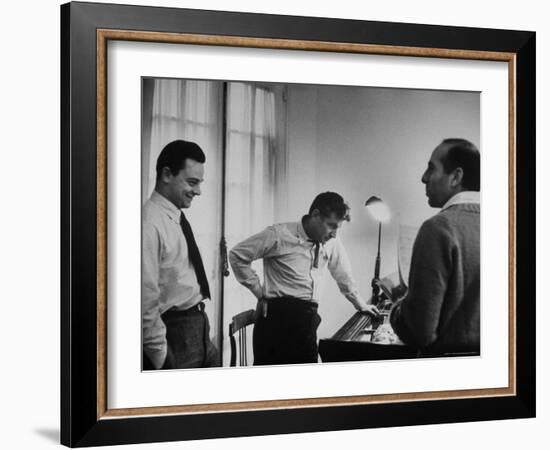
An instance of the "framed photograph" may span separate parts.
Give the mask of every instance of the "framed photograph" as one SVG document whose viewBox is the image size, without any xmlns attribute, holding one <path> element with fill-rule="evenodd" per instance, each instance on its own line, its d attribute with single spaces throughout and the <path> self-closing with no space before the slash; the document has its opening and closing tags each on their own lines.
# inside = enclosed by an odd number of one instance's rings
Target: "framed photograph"
<svg viewBox="0 0 550 450">
<path fill-rule="evenodd" d="M 61 442 L 73 447 L 535 417 L 535 33 L 531 32 L 87 3 L 76 3 L 61 6 L 62 116 Z"/>
</svg>

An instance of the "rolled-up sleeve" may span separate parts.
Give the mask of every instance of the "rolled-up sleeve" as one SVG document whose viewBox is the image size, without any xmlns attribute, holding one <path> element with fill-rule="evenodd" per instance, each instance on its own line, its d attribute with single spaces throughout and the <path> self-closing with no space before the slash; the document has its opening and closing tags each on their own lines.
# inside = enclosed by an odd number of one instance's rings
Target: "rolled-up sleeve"
<svg viewBox="0 0 550 450">
<path fill-rule="evenodd" d="M 356 283 L 353 277 L 349 258 L 345 249 L 340 240 L 336 237 L 333 249 L 328 262 L 328 267 L 331 274 L 338 286 L 341 293 L 354 305 L 357 310 L 362 310 L 367 304 L 367 303 L 360 294 Z"/>
<path fill-rule="evenodd" d="M 238 244 L 230 250 L 229 255 L 230 263 L 237 281 L 246 287 L 259 299 L 263 297 L 263 289 L 262 284 L 256 272 L 252 269 L 251 265 L 254 260 L 266 257 L 273 251 L 277 244 L 277 237 L 273 227 L 267 227 L 265 230 L 252 236 Z"/>
<path fill-rule="evenodd" d="M 143 350 L 156 369 L 163 367 L 167 352 L 166 329 L 164 324 L 160 316 L 160 305 L 159 272 L 161 253 L 161 248 L 159 232 L 152 224 L 144 223 L 142 229 L 142 328 Z"/>
</svg>

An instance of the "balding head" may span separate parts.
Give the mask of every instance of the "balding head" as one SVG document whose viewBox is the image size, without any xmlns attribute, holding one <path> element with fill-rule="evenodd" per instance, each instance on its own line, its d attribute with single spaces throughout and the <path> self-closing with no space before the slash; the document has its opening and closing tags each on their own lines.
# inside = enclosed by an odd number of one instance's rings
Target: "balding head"
<svg viewBox="0 0 550 450">
<path fill-rule="evenodd" d="M 426 186 L 426 194 L 431 207 L 441 207 L 453 196 L 460 192 L 468 190 L 479 191 L 480 187 L 480 157 L 478 149 L 470 142 L 464 139 L 453 138 L 442 141 L 432 153 L 428 166 L 422 177 L 422 181 Z"/>
</svg>

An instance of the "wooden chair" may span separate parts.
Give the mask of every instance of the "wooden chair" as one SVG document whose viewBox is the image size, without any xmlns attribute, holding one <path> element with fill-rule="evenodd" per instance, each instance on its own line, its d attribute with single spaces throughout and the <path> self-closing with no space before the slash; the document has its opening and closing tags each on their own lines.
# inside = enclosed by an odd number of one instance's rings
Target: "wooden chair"
<svg viewBox="0 0 550 450">
<path fill-rule="evenodd" d="M 237 354 L 238 353 L 240 366 L 246 366 L 248 361 L 247 360 L 247 327 L 254 323 L 255 310 L 251 309 L 238 314 L 234 316 L 229 326 L 229 332 L 231 348 L 231 353 L 230 366 L 236 366 Z M 238 338 L 238 350 L 237 349 L 237 340 Z M 236 340 L 235 334 L 237 334 L 237 339 Z"/>
</svg>

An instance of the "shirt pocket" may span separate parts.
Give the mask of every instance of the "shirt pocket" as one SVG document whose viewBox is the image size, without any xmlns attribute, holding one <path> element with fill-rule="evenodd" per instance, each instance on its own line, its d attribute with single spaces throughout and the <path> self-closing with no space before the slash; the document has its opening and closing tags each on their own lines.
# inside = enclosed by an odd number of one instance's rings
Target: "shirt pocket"
<svg viewBox="0 0 550 450">
<path fill-rule="evenodd" d="M 304 248 L 296 248 L 291 251 L 288 251 L 282 254 L 277 258 L 279 262 L 295 272 L 298 277 L 305 277 L 309 276 L 310 269 L 313 261 L 309 250 Z"/>
</svg>

